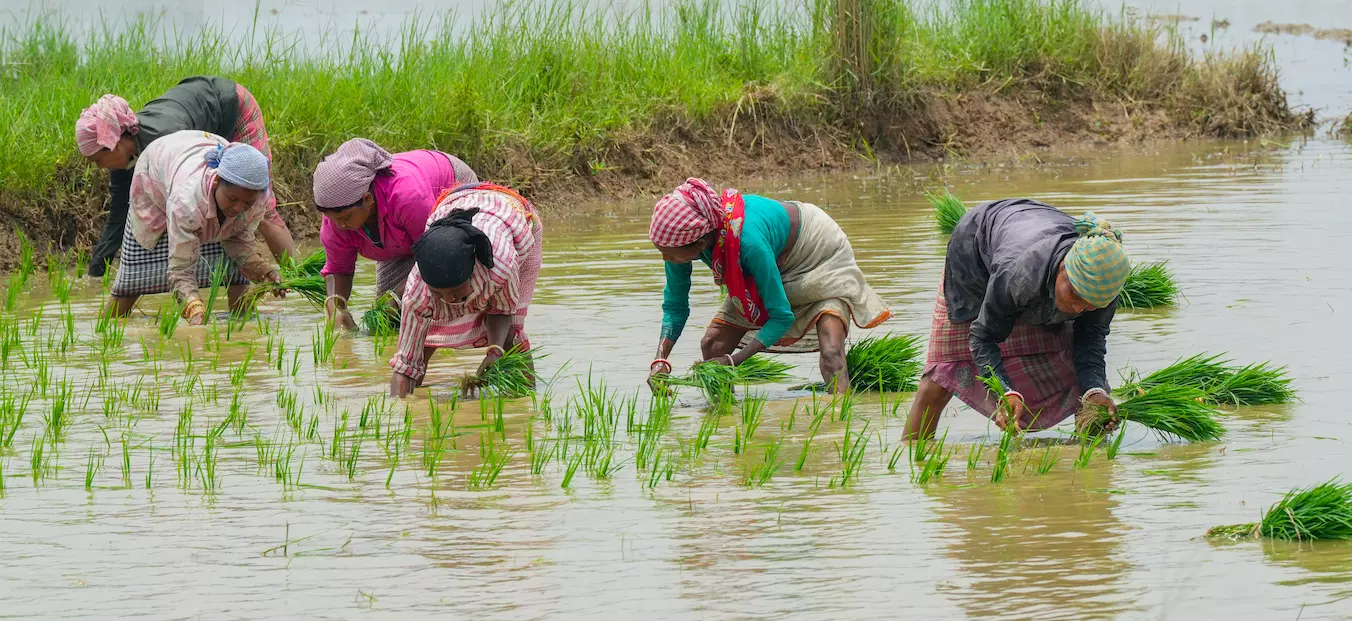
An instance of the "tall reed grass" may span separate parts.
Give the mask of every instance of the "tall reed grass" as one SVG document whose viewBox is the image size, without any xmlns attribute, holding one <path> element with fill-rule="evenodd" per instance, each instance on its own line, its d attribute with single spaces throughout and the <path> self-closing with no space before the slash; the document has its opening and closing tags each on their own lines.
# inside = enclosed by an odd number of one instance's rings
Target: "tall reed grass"
<svg viewBox="0 0 1352 621">
<path fill-rule="evenodd" d="M 156 18 L 148 16 L 123 27 L 105 25 L 79 40 L 58 16 L 0 28 L 0 153 L 0 209 L 33 229 L 52 226 L 41 210 L 55 204 L 73 211 L 100 204 L 106 177 L 85 165 L 72 144 L 71 129 L 79 112 L 106 91 L 120 94 L 138 108 L 187 75 L 222 74 L 247 86 L 263 107 L 275 158 L 274 185 L 284 204 L 309 200 L 310 172 L 323 155 L 353 136 L 369 137 L 392 151 L 431 147 L 461 156 L 485 177 L 508 182 L 528 192 L 557 181 L 590 177 L 600 171 L 633 168 L 627 147 L 704 136 L 712 144 L 732 143 L 736 128 L 833 136 L 842 144 L 895 145 L 898 152 L 937 141 L 939 134 L 900 136 L 886 123 L 859 123 L 861 118 L 919 117 L 936 95 L 973 91 L 1034 92 L 1029 101 L 1067 102 L 1094 99 L 1165 110 L 1176 123 L 1210 135 L 1250 134 L 1294 125 L 1269 55 L 1256 49 L 1200 59 L 1186 50 L 1179 36 L 1146 22 L 1104 12 L 1086 0 L 958 0 L 923 9 L 903 0 L 803 0 L 782 6 L 756 1 L 677 0 L 668 9 L 595 7 L 578 0 L 496 4 L 467 28 L 452 15 L 410 19 L 397 40 L 303 41 L 271 31 L 252 32 L 242 44 L 215 26 L 165 39 Z M 98 223 L 92 220 L 79 228 L 87 240 Z"/>
</svg>

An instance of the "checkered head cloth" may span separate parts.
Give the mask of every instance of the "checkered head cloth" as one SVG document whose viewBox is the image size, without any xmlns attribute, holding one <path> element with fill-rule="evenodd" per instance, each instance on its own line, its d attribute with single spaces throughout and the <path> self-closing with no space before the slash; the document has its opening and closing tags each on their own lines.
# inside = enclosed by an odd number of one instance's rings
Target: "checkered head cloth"
<svg viewBox="0 0 1352 621">
<path fill-rule="evenodd" d="M 655 245 L 666 248 L 675 248 L 690 244 L 720 227 L 723 219 L 723 212 L 718 195 L 708 183 L 699 178 L 689 178 L 686 182 L 659 200 L 655 205 L 650 227 L 650 239 Z"/>
<path fill-rule="evenodd" d="M 1065 259 L 1067 274 L 1074 289 L 1084 300 L 1097 308 L 1105 308 L 1120 294 L 1130 270 L 1130 262 L 1121 244 L 1122 233 L 1090 211 L 1075 223 L 1075 228 L 1080 237 L 1074 244 Z"/>
<path fill-rule="evenodd" d="M 361 138 L 355 138 L 344 143 L 333 153 L 325 157 L 316 168 L 313 180 L 314 203 L 321 208 L 337 208 L 354 204 L 365 195 L 378 172 L 389 168 L 393 162 L 393 156 L 374 142 Z"/>
</svg>

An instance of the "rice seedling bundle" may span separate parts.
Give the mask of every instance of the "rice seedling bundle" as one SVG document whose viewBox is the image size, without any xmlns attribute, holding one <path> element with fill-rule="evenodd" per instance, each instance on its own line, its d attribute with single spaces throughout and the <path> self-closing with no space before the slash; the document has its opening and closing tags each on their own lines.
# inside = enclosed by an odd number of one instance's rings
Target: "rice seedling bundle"
<svg viewBox="0 0 1352 621">
<path fill-rule="evenodd" d="M 394 299 L 391 292 L 385 292 L 375 302 L 375 306 L 363 313 L 360 323 L 363 329 L 370 335 L 380 337 L 396 336 L 399 332 L 401 319 L 399 307 L 394 304 Z"/>
<path fill-rule="evenodd" d="M 255 283 L 246 295 L 244 308 L 251 309 L 255 308 L 264 295 L 278 291 L 289 291 L 300 295 L 312 304 L 322 308 L 327 297 L 327 286 L 324 277 L 319 275 L 300 275 L 288 276 L 284 274 L 278 283 Z"/>
<path fill-rule="evenodd" d="M 792 366 L 778 360 L 758 356 L 754 356 L 735 366 L 728 366 L 713 362 L 702 362 L 693 366 L 689 374 L 683 377 L 670 377 L 667 381 L 674 385 L 698 387 L 712 403 L 732 403 L 733 388 L 738 385 L 760 384 L 782 382 L 791 378 L 790 371 Z"/>
<path fill-rule="evenodd" d="M 1132 309 L 1175 305 L 1178 291 L 1172 272 L 1168 267 L 1166 261 L 1159 262 L 1139 264 L 1133 267 L 1129 273 L 1119 299 L 1119 307 Z"/>
<path fill-rule="evenodd" d="M 298 260 L 289 256 L 285 257 L 280 266 L 283 278 L 294 278 L 304 276 L 318 276 L 326 262 L 326 251 L 321 248 L 316 250 L 306 257 Z"/>
<path fill-rule="evenodd" d="M 856 342 L 849 348 L 846 358 L 852 389 L 859 391 L 896 392 L 912 392 L 916 390 L 919 374 L 923 366 L 918 336 L 889 334 L 881 337 L 869 337 Z"/>
<path fill-rule="evenodd" d="M 945 188 L 942 195 L 928 191 L 925 196 L 931 205 L 935 214 L 936 222 L 940 231 L 945 234 L 951 234 L 961 218 L 967 211 L 964 203 Z"/>
<path fill-rule="evenodd" d="M 1309 487 L 1293 489 L 1265 512 L 1261 522 L 1214 527 L 1207 532 L 1208 537 L 1253 538 L 1268 538 L 1300 541 L 1322 539 L 1352 539 L 1352 483 L 1342 483 L 1335 478 L 1329 481 Z"/>
<path fill-rule="evenodd" d="M 529 396 L 535 391 L 535 377 L 532 366 L 533 357 L 538 357 L 537 351 L 524 351 L 518 346 L 514 346 L 491 365 L 478 377 L 470 379 L 490 393 L 509 398 L 517 398 Z M 462 389 L 468 387 L 468 380 Z"/>
<path fill-rule="evenodd" d="M 1120 396 L 1127 396 L 1147 391 L 1156 386 L 1167 384 L 1194 388 L 1203 392 L 1206 402 L 1217 405 L 1259 405 L 1287 403 L 1295 399 L 1296 395 L 1285 369 L 1265 362 L 1241 366 L 1234 365 L 1231 360 L 1222 358 L 1223 354 L 1197 354 L 1140 378 L 1133 373 L 1130 379 L 1115 391 Z"/>
<path fill-rule="evenodd" d="M 1117 405 L 1118 419 L 1132 421 L 1150 428 L 1166 441 L 1175 438 L 1190 442 L 1211 441 L 1220 439 L 1226 431 L 1216 420 L 1218 412 L 1206 403 L 1206 393 L 1194 387 L 1174 384 L 1160 384 L 1141 391 L 1137 395 Z M 1109 420 L 1106 408 L 1095 408 L 1086 414 L 1093 417 L 1081 426 L 1082 432 L 1091 437 L 1101 437 Z"/>
</svg>

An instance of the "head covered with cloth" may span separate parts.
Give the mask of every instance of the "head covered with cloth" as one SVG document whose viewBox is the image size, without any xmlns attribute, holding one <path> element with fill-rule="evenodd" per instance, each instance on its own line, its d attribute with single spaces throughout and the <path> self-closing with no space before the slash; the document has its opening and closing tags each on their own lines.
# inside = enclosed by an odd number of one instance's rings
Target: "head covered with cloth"
<svg viewBox="0 0 1352 621">
<path fill-rule="evenodd" d="M 235 216 L 247 210 L 270 187 L 270 163 L 262 153 L 252 146 L 240 142 L 219 146 L 203 155 L 206 165 L 215 171 L 218 181 L 213 190 L 215 202 L 227 215 Z"/>
<path fill-rule="evenodd" d="M 686 262 L 691 260 L 706 248 L 708 236 L 721 228 L 724 216 L 718 193 L 704 180 L 690 177 L 686 182 L 659 200 L 655 205 L 650 225 L 650 241 L 667 255 L 669 250 L 684 249 L 694 251 Z"/>
<path fill-rule="evenodd" d="M 1105 220 L 1091 212 L 1087 212 L 1073 224 L 1078 237 L 1066 255 L 1063 264 L 1065 279 L 1058 278 L 1057 289 L 1058 305 L 1080 312 L 1107 307 L 1117 298 L 1123 288 L 1130 270 L 1130 262 L 1122 246 L 1122 233 Z M 1066 287 L 1073 291 L 1074 296 L 1067 296 Z M 1068 302 L 1063 297 L 1071 298 Z"/>
<path fill-rule="evenodd" d="M 137 146 L 129 137 L 135 135 L 140 127 L 137 117 L 126 100 L 113 94 L 105 94 L 91 106 L 83 110 L 76 122 L 75 133 L 77 147 L 82 156 L 105 168 L 127 168 L 132 161 Z"/>
<path fill-rule="evenodd" d="M 454 211 L 448 216 L 432 222 L 426 231 L 413 246 L 413 252 L 421 277 L 434 294 L 450 305 L 462 303 L 472 294 L 472 278 L 477 264 L 491 270 L 495 265 L 491 240 L 485 233 L 472 224 L 472 219 L 481 210 L 474 208 Z"/>
</svg>

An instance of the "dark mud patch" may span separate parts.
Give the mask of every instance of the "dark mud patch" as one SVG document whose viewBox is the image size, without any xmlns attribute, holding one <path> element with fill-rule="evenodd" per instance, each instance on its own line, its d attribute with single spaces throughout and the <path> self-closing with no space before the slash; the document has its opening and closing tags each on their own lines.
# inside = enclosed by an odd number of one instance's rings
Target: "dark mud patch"
<svg viewBox="0 0 1352 621">
<path fill-rule="evenodd" d="M 1308 24 L 1284 24 L 1267 21 L 1256 26 L 1254 31 L 1263 34 L 1279 34 L 1310 37 L 1320 40 L 1338 41 L 1346 46 L 1352 46 L 1352 29 L 1336 28 L 1322 28 Z"/>
</svg>

